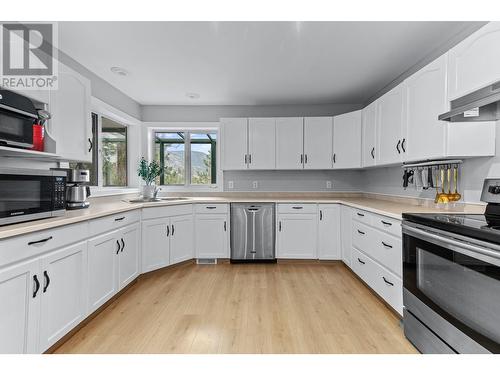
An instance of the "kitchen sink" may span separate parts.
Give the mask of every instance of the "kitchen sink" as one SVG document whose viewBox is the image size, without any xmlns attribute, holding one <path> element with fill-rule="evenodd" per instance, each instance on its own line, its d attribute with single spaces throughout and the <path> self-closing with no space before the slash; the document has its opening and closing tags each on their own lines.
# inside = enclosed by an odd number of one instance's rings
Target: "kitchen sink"
<svg viewBox="0 0 500 375">
<path fill-rule="evenodd" d="M 138 198 L 134 199 L 126 200 L 126 202 L 131 203 L 149 203 L 153 202 L 170 201 L 174 202 L 175 201 L 180 201 L 189 199 L 190 198 L 182 197 L 160 197 L 158 198 L 149 198 L 151 199 Z"/>
</svg>

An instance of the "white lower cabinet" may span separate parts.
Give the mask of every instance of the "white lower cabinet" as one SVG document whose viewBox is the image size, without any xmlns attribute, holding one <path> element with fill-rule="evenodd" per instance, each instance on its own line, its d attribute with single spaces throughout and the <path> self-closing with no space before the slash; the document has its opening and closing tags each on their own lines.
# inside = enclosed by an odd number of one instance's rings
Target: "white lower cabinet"
<svg viewBox="0 0 500 375">
<path fill-rule="evenodd" d="M 341 259 L 341 206 L 337 204 L 320 204 L 318 208 L 318 258 L 321 260 L 336 260 Z"/>
<path fill-rule="evenodd" d="M 341 229 L 341 257 L 343 262 L 351 268 L 351 259 L 352 239 L 352 235 L 351 231 L 352 225 L 352 210 L 350 207 L 342 205 L 341 208 L 340 231 Z"/>
<path fill-rule="evenodd" d="M 195 236 L 196 258 L 229 258 L 229 218 L 227 213 L 217 214 L 202 214 L 196 214 L 195 225 Z"/>
<path fill-rule="evenodd" d="M 0 271 L 0 299 L 1 303 L 0 314 L 0 353 L 5 354 L 34 353 L 38 353 L 38 326 L 40 298 L 38 298 L 40 290 L 41 280 L 39 276 L 39 260 L 31 260 L 33 261 L 24 262 Z"/>
<path fill-rule="evenodd" d="M 317 259 L 317 239 L 318 217 L 316 205 L 310 204 L 295 204 L 291 205 L 285 204 L 278 204 L 277 241 L 277 258 L 300 259 Z"/>
<path fill-rule="evenodd" d="M 170 234 L 170 218 L 161 218 L 148 220 L 142 222 L 142 273 L 147 272 L 161 268 L 169 265 L 170 257 L 170 242 L 169 238 Z"/>
<path fill-rule="evenodd" d="M 84 319 L 86 310 L 85 296 L 86 286 L 87 242 L 82 242 L 49 254 L 41 259 L 41 296 L 40 333 L 40 351 L 44 351 L 49 348 Z"/>
<path fill-rule="evenodd" d="M 139 249 L 140 227 L 137 222 L 123 228 L 107 233 L 101 235 L 89 240 L 88 245 L 88 312 L 91 313 L 96 310 L 112 297 L 120 290 L 127 285 L 137 277 L 139 273 Z"/>
<path fill-rule="evenodd" d="M 188 215 L 184 215 L 171 218 L 170 222 L 171 224 L 170 247 L 170 264 L 174 264 L 194 258 L 193 231 L 193 218 L 192 213 Z"/>
</svg>

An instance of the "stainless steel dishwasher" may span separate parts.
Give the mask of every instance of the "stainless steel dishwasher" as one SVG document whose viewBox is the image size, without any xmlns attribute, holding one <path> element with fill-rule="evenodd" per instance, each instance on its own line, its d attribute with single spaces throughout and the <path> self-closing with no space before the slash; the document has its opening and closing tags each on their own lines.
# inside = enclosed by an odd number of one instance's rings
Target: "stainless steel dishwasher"
<svg viewBox="0 0 500 375">
<path fill-rule="evenodd" d="M 231 241 L 231 263 L 246 262 L 275 262 L 275 203 L 234 203 L 230 205 L 230 216 L 231 230 L 230 235 Z"/>
</svg>

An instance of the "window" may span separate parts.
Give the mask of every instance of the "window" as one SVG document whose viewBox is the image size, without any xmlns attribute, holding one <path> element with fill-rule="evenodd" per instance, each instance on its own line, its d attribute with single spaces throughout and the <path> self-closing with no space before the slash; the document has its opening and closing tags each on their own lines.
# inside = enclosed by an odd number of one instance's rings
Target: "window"
<svg viewBox="0 0 500 375">
<path fill-rule="evenodd" d="M 155 157 L 159 162 L 164 174 L 157 179 L 157 183 L 161 185 L 172 185 L 183 186 L 190 185 L 210 185 L 216 183 L 216 149 L 217 135 L 214 131 L 170 132 L 160 131 L 162 132 L 156 132 L 154 137 L 155 141 Z"/>
<path fill-rule="evenodd" d="M 92 163 L 84 163 L 70 162 L 70 168 L 90 169 L 90 186 L 116 187 L 126 187 L 128 184 L 127 167 L 128 163 L 127 158 L 127 126 L 121 124 L 105 117 L 92 113 Z M 99 168 L 102 164 L 102 175 L 99 174 Z M 101 148 L 99 151 L 99 139 L 101 140 L 100 144 Z"/>
<path fill-rule="evenodd" d="M 101 135 L 102 143 L 102 158 L 103 186 L 118 186 L 122 187 L 127 186 L 127 127 L 104 117 L 102 117 L 102 131 Z"/>
</svg>

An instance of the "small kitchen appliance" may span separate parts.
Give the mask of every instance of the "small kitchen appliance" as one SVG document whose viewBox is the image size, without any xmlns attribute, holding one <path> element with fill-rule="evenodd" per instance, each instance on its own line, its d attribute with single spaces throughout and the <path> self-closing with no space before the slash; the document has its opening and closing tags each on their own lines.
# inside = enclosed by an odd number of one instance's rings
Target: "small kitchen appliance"
<svg viewBox="0 0 500 375">
<path fill-rule="evenodd" d="M 445 214 L 441 213 L 425 214 L 403 213 L 403 271 L 404 331 L 407 338 L 423 353 L 500 353 L 500 262 L 500 179 L 485 179 L 481 199 L 487 203 L 485 214 Z"/>
<path fill-rule="evenodd" d="M 66 208 L 69 210 L 88 208 L 90 205 L 88 198 L 91 194 L 89 185 L 88 184 L 90 180 L 90 171 L 86 169 L 57 168 L 56 168 L 56 170 L 64 171 L 67 177 L 66 196 Z"/>
</svg>

